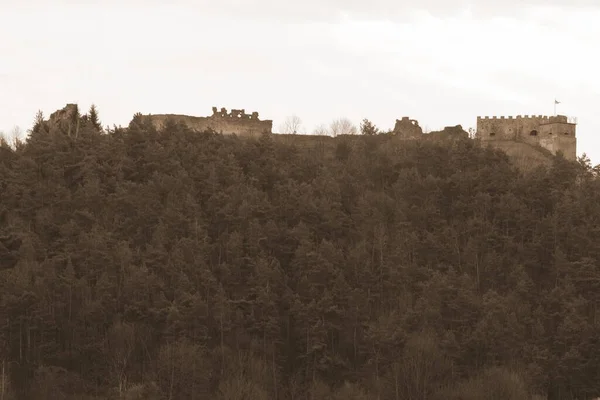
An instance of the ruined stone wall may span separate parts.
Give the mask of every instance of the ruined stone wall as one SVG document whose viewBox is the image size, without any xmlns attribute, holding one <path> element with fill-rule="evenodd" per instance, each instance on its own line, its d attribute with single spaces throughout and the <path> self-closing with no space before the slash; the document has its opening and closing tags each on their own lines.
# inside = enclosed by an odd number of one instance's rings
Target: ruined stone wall
<svg viewBox="0 0 600 400">
<path fill-rule="evenodd" d="M 476 137 L 484 142 L 507 141 L 521 142 L 533 145 L 538 145 L 546 149 L 555 154 L 559 151 L 563 152 L 565 158 L 572 160 L 576 160 L 576 123 L 570 122 L 566 116 L 527 116 L 507 117 L 477 117 L 477 132 Z"/>
<path fill-rule="evenodd" d="M 469 138 L 468 132 L 463 129 L 461 125 L 454 126 L 448 126 L 443 128 L 445 129 L 438 131 L 432 131 L 427 134 L 423 135 L 426 138 L 436 140 L 454 140 L 465 139 Z"/>
<path fill-rule="evenodd" d="M 47 121 L 45 121 L 46 128 L 50 131 L 58 131 L 63 133 L 69 135 L 76 129 L 77 121 L 78 108 L 77 104 L 69 103 L 63 108 L 58 110 L 51 114 Z"/>
<path fill-rule="evenodd" d="M 219 112 L 216 107 L 213 107 L 213 115 L 208 117 L 198 117 L 182 115 L 166 114 L 151 115 L 145 116 L 160 130 L 168 118 L 183 123 L 190 128 L 199 131 L 205 131 L 211 129 L 218 133 L 227 134 L 235 134 L 241 136 L 259 136 L 264 133 L 272 133 L 272 120 L 259 120 L 257 111 L 247 115 L 244 110 L 238 110 L 232 109 L 230 113 L 223 107 Z"/>
<path fill-rule="evenodd" d="M 394 128 L 393 133 L 399 137 L 409 139 L 420 138 L 423 133 L 422 129 L 416 120 L 412 120 L 407 117 L 404 117 L 400 120 L 397 119 Z"/>
<path fill-rule="evenodd" d="M 483 146 L 489 146 L 502 151 L 507 154 L 513 164 L 522 170 L 529 170 L 537 166 L 542 165 L 546 166 L 550 165 L 551 160 L 551 156 L 550 152 L 540 146 L 527 144 L 528 143 L 506 140 L 498 140 L 483 142 Z"/>
</svg>

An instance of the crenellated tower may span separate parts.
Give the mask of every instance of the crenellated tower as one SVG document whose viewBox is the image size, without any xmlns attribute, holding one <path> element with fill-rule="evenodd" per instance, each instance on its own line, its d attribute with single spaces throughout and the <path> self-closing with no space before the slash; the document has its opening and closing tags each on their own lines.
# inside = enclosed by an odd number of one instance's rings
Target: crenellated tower
<svg viewBox="0 0 600 400">
<path fill-rule="evenodd" d="M 476 138 L 484 142 L 520 142 L 542 147 L 554 154 L 562 152 L 565 158 L 571 160 L 576 160 L 576 119 L 561 115 L 554 116 L 534 115 L 519 116 L 477 117 L 477 127 Z"/>
</svg>

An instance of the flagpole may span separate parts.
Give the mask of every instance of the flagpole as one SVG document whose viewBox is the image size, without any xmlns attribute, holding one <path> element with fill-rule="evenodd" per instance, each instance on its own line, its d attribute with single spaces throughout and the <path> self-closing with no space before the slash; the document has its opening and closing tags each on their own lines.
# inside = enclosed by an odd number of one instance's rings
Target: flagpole
<svg viewBox="0 0 600 400">
<path fill-rule="evenodd" d="M 556 116 L 556 98 L 554 101 L 554 116 Z"/>
</svg>

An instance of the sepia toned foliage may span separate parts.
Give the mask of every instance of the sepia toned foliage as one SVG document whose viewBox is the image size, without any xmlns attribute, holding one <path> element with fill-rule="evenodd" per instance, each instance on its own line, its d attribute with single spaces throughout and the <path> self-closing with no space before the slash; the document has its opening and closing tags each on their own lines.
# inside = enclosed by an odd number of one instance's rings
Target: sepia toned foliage
<svg viewBox="0 0 600 400">
<path fill-rule="evenodd" d="M 515 168 L 504 154 L 466 139 L 444 143 L 395 140 L 391 135 L 366 134 L 295 143 L 267 135 L 252 140 L 193 130 L 174 122 L 158 130 L 136 114 L 127 128 L 102 129 L 94 106 L 86 115 L 73 114 L 59 127 L 46 122 L 40 112 L 26 142 L 16 147 L 1 142 L 0 156 L 0 399 L 47 399 L 324 399 L 524 399 L 536 395 L 551 399 L 590 398 L 600 393 L 600 239 L 600 177 L 586 157 L 574 163 L 555 156 L 551 165 L 525 173 Z"/>
</svg>

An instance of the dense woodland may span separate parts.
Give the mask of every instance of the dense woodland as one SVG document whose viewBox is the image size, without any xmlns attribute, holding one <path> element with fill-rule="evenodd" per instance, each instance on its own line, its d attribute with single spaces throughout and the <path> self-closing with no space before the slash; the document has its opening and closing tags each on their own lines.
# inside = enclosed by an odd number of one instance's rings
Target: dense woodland
<svg viewBox="0 0 600 400">
<path fill-rule="evenodd" d="M 556 156 L 551 165 L 521 173 L 505 155 L 467 139 L 444 142 L 402 141 L 385 134 L 297 142 L 267 135 L 254 140 L 190 130 L 173 122 L 158 131 L 136 114 L 128 127 L 101 128 L 94 108 L 66 131 L 38 119 L 26 142 L 0 145 L 0 400 L 27 399 L 132 399 L 420 400 L 531 399 L 587 399 L 600 393 L 600 170 L 584 158 L 575 163 Z"/>
</svg>

